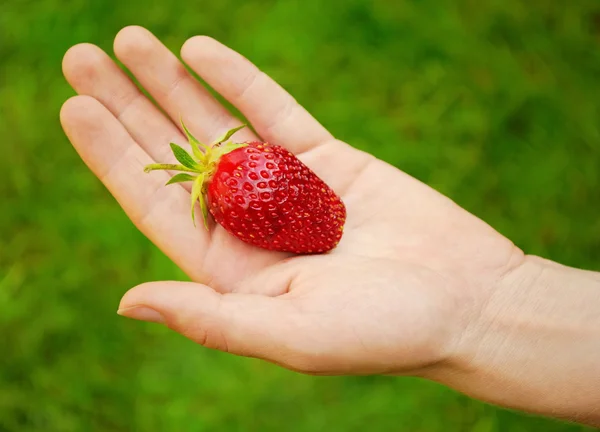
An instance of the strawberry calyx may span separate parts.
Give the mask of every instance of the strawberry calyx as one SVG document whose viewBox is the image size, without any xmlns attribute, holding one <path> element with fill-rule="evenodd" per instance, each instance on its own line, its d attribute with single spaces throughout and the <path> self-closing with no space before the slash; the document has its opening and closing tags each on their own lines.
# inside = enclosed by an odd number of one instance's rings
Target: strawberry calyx
<svg viewBox="0 0 600 432">
<path fill-rule="evenodd" d="M 165 185 L 193 181 L 191 196 L 191 211 L 192 219 L 195 226 L 195 203 L 200 202 L 204 225 L 208 231 L 208 207 L 206 201 L 206 190 L 221 157 L 230 152 L 248 145 L 247 143 L 235 143 L 228 140 L 238 131 L 245 127 L 245 124 L 229 130 L 211 145 L 206 145 L 195 138 L 187 128 L 182 119 L 180 121 L 192 150 L 192 155 L 175 143 L 170 143 L 173 153 L 179 164 L 169 164 L 159 163 L 146 165 L 143 171 L 147 173 L 157 170 L 179 171 L 179 173 L 173 176 Z"/>
</svg>

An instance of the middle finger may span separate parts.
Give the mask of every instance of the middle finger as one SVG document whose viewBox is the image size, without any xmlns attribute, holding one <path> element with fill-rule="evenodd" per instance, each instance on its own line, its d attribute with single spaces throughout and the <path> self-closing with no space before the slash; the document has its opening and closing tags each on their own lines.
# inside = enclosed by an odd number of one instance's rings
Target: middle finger
<svg viewBox="0 0 600 432">
<path fill-rule="evenodd" d="M 177 125 L 181 116 L 192 131 L 201 142 L 211 143 L 227 130 L 242 124 L 194 78 L 172 52 L 163 45 L 154 35 L 144 28 L 136 26 L 130 26 L 121 30 L 115 39 L 114 50 L 117 57 L 136 77 L 142 85 L 173 120 Z M 251 140 L 257 138 L 250 130 L 245 129 L 236 134 L 236 140 Z"/>
</svg>

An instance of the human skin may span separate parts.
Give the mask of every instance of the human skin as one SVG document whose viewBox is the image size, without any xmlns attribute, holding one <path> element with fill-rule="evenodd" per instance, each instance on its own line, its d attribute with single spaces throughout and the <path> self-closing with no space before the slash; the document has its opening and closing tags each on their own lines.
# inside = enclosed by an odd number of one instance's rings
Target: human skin
<svg viewBox="0 0 600 432">
<path fill-rule="evenodd" d="M 168 143 L 187 144 L 179 125 L 180 115 L 199 140 L 210 142 L 240 122 L 188 73 L 181 62 L 147 30 L 136 26 L 124 28 L 115 38 L 114 53 L 162 108 L 164 115 L 99 47 L 87 44 L 76 45 L 66 53 L 62 70 L 78 95 L 66 101 L 61 111 L 62 127 L 84 161 L 110 191 L 136 226 L 182 269 L 193 282 L 150 282 L 133 288 L 121 299 L 119 314 L 137 319 L 159 322 L 206 347 L 269 361 L 307 374 L 390 374 L 418 376 L 439 382 L 487 402 L 534 413 L 600 426 L 600 274 L 568 267 L 526 254 L 494 229 L 431 188 L 386 163 L 337 140 L 275 82 L 240 55 L 205 35 L 189 39 L 181 49 L 181 58 L 213 88 L 242 112 L 262 139 L 288 148 L 332 187 L 344 200 L 348 214 L 343 239 L 335 250 L 323 255 L 297 256 L 258 249 L 239 241 L 213 222 L 209 231 L 194 227 L 190 219 L 189 184 L 163 186 L 171 174 L 164 172 L 143 173 L 143 166 L 153 162 L 174 162 Z M 234 136 L 241 141 L 258 138 L 246 128 Z"/>
</svg>

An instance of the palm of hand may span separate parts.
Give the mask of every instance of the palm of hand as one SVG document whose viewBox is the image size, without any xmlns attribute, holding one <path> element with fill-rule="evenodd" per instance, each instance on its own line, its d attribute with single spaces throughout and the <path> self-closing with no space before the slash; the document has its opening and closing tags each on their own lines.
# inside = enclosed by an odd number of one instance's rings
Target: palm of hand
<svg viewBox="0 0 600 432">
<path fill-rule="evenodd" d="M 519 261 L 520 253 L 509 241 L 441 195 L 394 168 L 331 137 L 313 118 L 276 84 L 238 54 L 207 38 L 193 38 L 185 44 L 181 54 L 191 67 L 248 118 L 262 138 L 288 147 L 342 196 L 349 213 L 342 242 L 329 254 L 297 257 L 261 250 L 243 243 L 213 224 L 209 232 L 194 227 L 189 219 L 189 186 L 164 186 L 168 173 L 143 174 L 143 166 L 152 162 L 170 162 L 168 142 L 186 143 L 176 124 L 181 112 L 194 133 L 207 143 L 238 122 L 189 75 L 175 57 L 147 31 L 134 27 L 122 30 L 115 42 L 115 52 L 173 120 L 156 109 L 101 50 L 89 45 L 76 46 L 65 55 L 64 69 L 67 79 L 80 95 L 66 102 L 60 116 L 67 134 L 84 160 L 119 201 L 134 223 L 194 280 L 203 284 L 167 282 L 146 284 L 129 291 L 121 302 L 122 308 L 148 307 L 160 312 L 170 327 L 209 347 L 270 360 L 290 368 L 313 373 L 394 373 L 415 371 L 448 358 L 472 316 L 477 314 L 497 279 Z M 256 138 L 248 130 L 235 136 L 241 140 Z"/>
</svg>

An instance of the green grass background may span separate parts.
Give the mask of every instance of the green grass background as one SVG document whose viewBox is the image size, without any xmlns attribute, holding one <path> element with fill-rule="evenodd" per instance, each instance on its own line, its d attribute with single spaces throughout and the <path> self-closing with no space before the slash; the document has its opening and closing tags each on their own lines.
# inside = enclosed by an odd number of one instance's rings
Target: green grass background
<svg viewBox="0 0 600 432">
<path fill-rule="evenodd" d="M 372 153 L 437 188 L 514 240 L 521 248 L 570 265 L 600 270 L 600 3 L 596 0 L 560 1 L 536 0 L 251 0 L 159 1 L 139 0 L 3 0 L 0 7 L 0 431 L 364 431 L 580 431 L 584 428 L 496 409 L 431 383 L 410 379 L 379 377 L 307 377 L 260 362 L 208 351 L 159 326 L 122 319 L 114 313 L 122 293 L 139 282 L 185 276 L 133 227 L 109 194 L 81 162 L 63 134 L 57 119 L 61 103 L 73 93 L 61 76 L 61 57 L 68 47 L 79 42 L 94 42 L 111 53 L 112 38 L 121 27 L 131 24 L 145 25 L 176 51 L 193 34 L 208 34 L 239 50 L 279 81 L 338 137 Z"/>
</svg>

